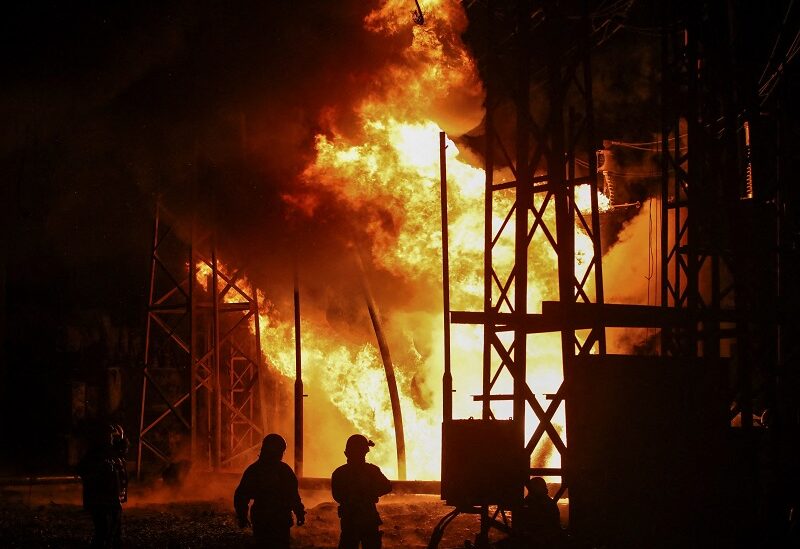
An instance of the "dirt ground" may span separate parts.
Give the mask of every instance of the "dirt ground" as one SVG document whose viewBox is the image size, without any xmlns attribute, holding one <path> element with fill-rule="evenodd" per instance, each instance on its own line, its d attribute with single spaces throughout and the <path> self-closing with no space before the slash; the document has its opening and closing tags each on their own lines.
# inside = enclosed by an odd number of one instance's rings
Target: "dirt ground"
<svg viewBox="0 0 800 549">
<path fill-rule="evenodd" d="M 124 548 L 226 548 L 249 547 L 251 531 L 238 529 L 232 507 L 233 483 L 219 483 L 174 490 L 157 487 L 148 489 L 132 487 L 129 503 L 123 507 Z M 80 505 L 80 485 L 74 484 L 51 486 L 21 486 L 0 488 L 0 548 L 68 548 L 87 547 L 91 536 L 91 521 Z M 450 510 L 436 495 L 390 495 L 382 498 L 378 507 L 383 519 L 384 548 L 421 548 L 426 546 L 436 523 Z M 302 492 L 307 511 L 306 525 L 292 528 L 293 548 L 335 548 L 338 537 L 338 521 L 335 504 L 327 492 Z M 459 516 L 450 524 L 440 547 L 445 548 L 464 547 L 464 540 L 473 539 L 478 527 L 477 516 Z"/>
</svg>

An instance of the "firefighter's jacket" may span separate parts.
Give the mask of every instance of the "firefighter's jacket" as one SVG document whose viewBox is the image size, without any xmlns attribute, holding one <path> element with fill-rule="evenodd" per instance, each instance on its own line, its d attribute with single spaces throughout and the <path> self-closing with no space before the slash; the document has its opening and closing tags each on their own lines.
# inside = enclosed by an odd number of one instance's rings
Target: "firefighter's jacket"
<svg viewBox="0 0 800 549">
<path fill-rule="evenodd" d="M 125 461 L 109 452 L 91 451 L 81 460 L 78 466 L 78 473 L 82 480 L 83 488 L 83 505 L 85 509 L 89 510 L 98 506 L 113 506 L 118 507 L 127 500 L 127 487 L 128 481 Z"/>
<path fill-rule="evenodd" d="M 523 506 L 519 511 L 519 518 L 515 517 L 515 524 L 519 523 L 523 538 L 529 541 L 531 547 L 554 547 L 561 533 L 560 516 L 557 503 L 545 494 L 537 494 L 533 493 L 525 497 Z"/>
<path fill-rule="evenodd" d="M 333 473 L 331 479 L 332 494 L 335 501 L 339 502 L 339 515 L 343 522 L 351 522 L 363 526 L 380 525 L 381 521 L 376 507 L 379 497 L 392 491 L 391 483 L 378 467 L 372 464 L 347 461 L 348 463 L 337 468 Z"/>
<path fill-rule="evenodd" d="M 246 519 L 248 507 L 250 500 L 254 500 L 250 513 L 253 523 L 267 523 L 274 524 L 278 522 L 285 523 L 288 528 L 293 524 L 291 515 L 293 511 L 298 518 L 305 517 L 305 511 L 299 494 L 297 478 L 291 468 L 285 463 L 279 460 L 271 460 L 261 458 L 246 469 L 239 484 L 234 493 L 234 505 L 239 521 Z"/>
</svg>

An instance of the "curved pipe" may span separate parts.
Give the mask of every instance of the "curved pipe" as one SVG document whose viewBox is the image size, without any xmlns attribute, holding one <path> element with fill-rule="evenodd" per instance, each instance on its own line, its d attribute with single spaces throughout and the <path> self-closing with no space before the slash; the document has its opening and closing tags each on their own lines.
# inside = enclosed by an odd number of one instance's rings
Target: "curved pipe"
<svg viewBox="0 0 800 549">
<path fill-rule="evenodd" d="M 356 248 L 355 255 L 361 279 L 361 284 L 376 337 L 386 375 L 394 422 L 398 465 L 398 480 L 406 480 L 406 458 L 403 423 L 398 390 L 394 369 L 380 319 L 380 315 L 369 285 L 364 267 L 359 253 Z"/>
</svg>

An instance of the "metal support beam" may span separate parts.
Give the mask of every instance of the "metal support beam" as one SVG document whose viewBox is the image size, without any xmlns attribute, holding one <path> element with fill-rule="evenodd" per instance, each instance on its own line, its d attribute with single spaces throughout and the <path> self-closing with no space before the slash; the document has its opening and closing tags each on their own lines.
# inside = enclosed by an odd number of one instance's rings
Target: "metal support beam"
<svg viewBox="0 0 800 549">
<path fill-rule="evenodd" d="M 293 298 L 294 296 L 295 350 L 296 366 L 294 390 L 294 434 L 295 474 L 299 477 L 303 477 L 304 447 L 304 408 L 303 404 L 304 392 L 302 374 L 302 360 L 300 299 L 298 275 L 295 273 Z"/>
<path fill-rule="evenodd" d="M 441 213 L 442 249 L 443 275 L 443 312 L 444 352 L 443 359 L 444 363 L 443 382 L 443 421 L 452 420 L 453 407 L 452 402 L 453 382 L 452 378 L 450 340 L 451 333 L 450 320 L 450 287 L 449 264 L 449 247 L 447 197 L 446 139 L 445 133 L 441 131 L 439 144 L 440 152 L 440 180 L 441 188 L 440 193 Z"/>
</svg>

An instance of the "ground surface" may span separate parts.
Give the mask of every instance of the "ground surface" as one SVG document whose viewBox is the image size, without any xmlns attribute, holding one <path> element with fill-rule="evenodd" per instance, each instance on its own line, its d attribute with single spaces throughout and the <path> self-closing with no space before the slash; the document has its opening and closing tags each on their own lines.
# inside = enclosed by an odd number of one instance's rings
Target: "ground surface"
<svg viewBox="0 0 800 549">
<path fill-rule="evenodd" d="M 178 491 L 132 489 L 130 501 L 124 508 L 124 548 L 225 548 L 248 547 L 251 531 L 237 528 L 231 501 L 233 486 L 221 485 L 207 485 Z M 30 547 L 74 548 L 87 546 L 91 536 L 91 520 L 80 507 L 79 485 L 8 487 L 0 489 L 0 548 Z M 383 497 L 378 507 L 383 519 L 384 548 L 418 548 L 426 546 L 435 525 L 451 508 L 445 506 L 437 496 L 415 495 Z M 308 511 L 306 525 L 292 528 L 293 548 L 335 548 L 338 536 L 338 521 L 335 505 L 327 492 L 307 492 L 302 494 Z M 461 516 L 450 525 L 440 548 L 463 547 L 465 539 L 473 539 L 478 526 L 476 516 Z"/>
</svg>

